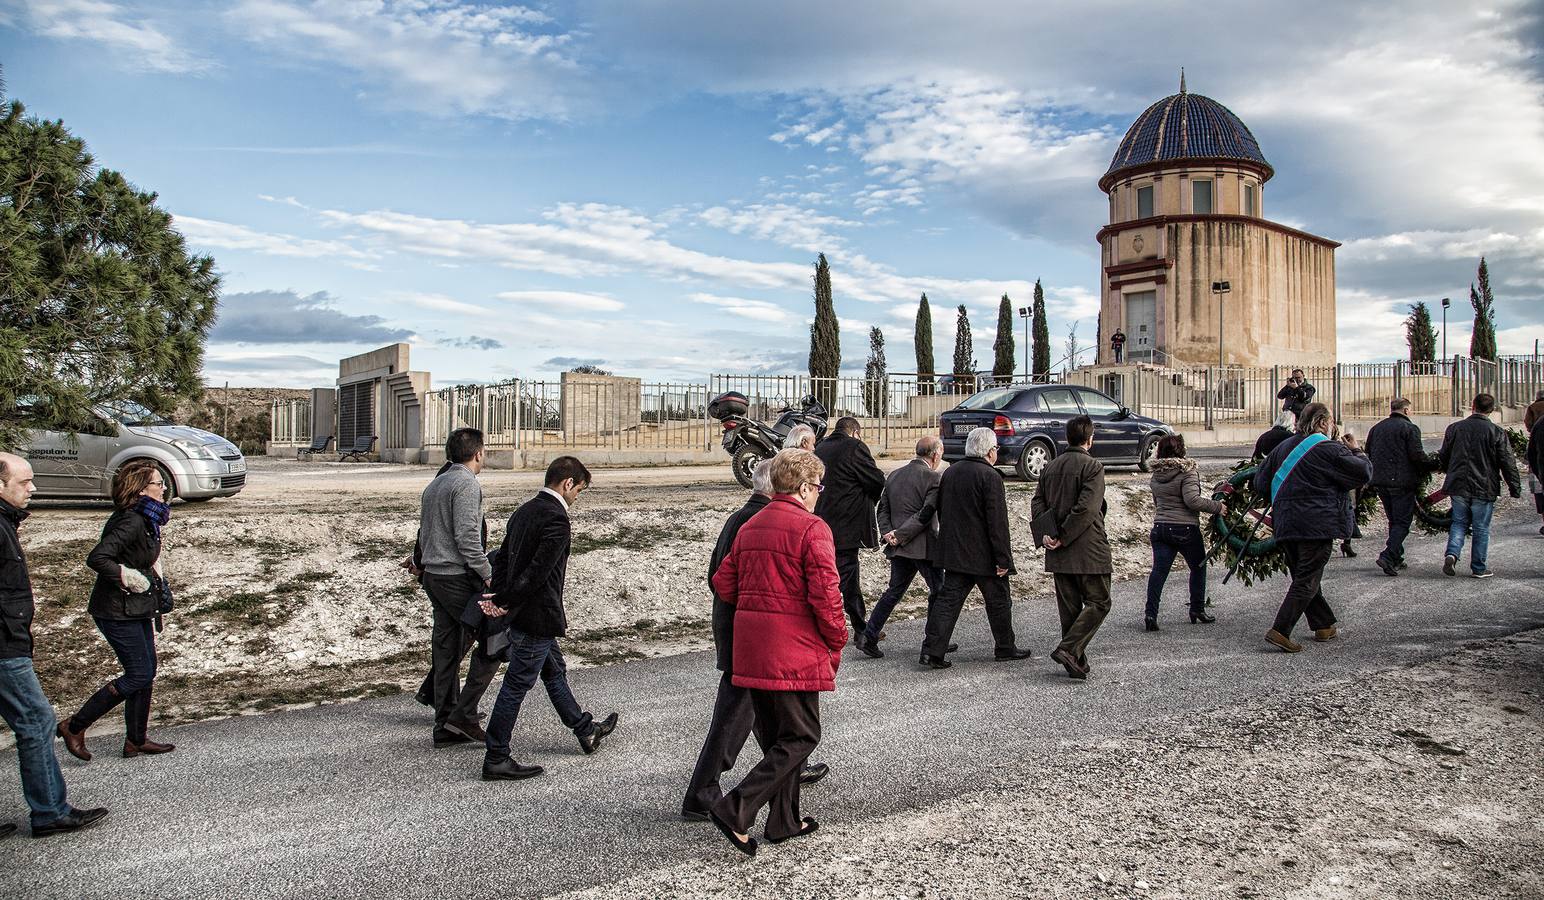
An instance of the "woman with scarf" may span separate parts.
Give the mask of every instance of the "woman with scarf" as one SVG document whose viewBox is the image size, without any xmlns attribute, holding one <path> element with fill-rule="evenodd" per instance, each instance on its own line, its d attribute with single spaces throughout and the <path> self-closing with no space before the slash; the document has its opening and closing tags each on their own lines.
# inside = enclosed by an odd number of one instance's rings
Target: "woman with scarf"
<svg viewBox="0 0 1544 900">
<path fill-rule="evenodd" d="M 58 732 L 70 753 L 83 761 L 92 759 L 84 741 L 87 728 L 120 703 L 125 705 L 126 738 L 122 752 L 124 757 L 171 752 L 175 746 L 150 740 L 146 734 L 157 661 L 153 626 L 160 604 L 151 582 L 160 577 L 161 533 L 169 518 L 164 476 L 152 461 L 134 461 L 120 468 L 113 477 L 112 494 L 116 509 L 105 524 L 100 541 L 87 557 L 87 565 L 98 574 L 87 610 L 118 657 L 124 674 L 100 687 L 73 717 L 58 724 Z"/>
</svg>

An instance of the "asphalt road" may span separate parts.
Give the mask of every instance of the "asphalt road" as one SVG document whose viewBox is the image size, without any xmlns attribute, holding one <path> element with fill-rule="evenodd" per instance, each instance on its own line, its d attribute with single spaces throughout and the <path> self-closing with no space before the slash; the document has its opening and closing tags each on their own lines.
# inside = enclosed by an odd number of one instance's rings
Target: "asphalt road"
<svg viewBox="0 0 1544 900">
<path fill-rule="evenodd" d="M 96 760 L 82 765 L 60 751 L 73 802 L 113 807 L 105 824 L 79 835 L 35 841 L 18 835 L 0 842 L 0 896 L 51 897 L 532 897 L 608 881 L 711 853 L 736 858 L 710 826 L 679 821 L 680 795 L 706 725 L 717 675 L 707 652 L 578 671 L 571 678 L 579 700 L 597 713 L 620 710 L 622 726 L 597 755 L 585 758 L 541 695 L 531 694 L 514 742 L 518 759 L 547 766 L 545 777 L 518 783 L 482 783 L 479 747 L 431 750 L 429 713 L 406 696 L 185 726 L 155 733 L 180 747 L 173 755 L 126 760 L 115 757 L 111 738 L 95 739 Z M 1183 577 L 1171 578 L 1159 634 L 1141 631 L 1142 584 L 1117 584 L 1114 611 L 1091 647 L 1092 679 L 1073 683 L 1048 658 L 1057 616 L 1050 598 L 1022 598 L 1014 608 L 1020 642 L 1035 649 L 1035 660 L 994 663 L 982 613 L 963 616 L 955 668 L 934 672 L 916 667 L 921 621 L 889 626 L 890 656 L 874 661 L 848 650 L 835 694 L 822 697 L 825 741 L 816 753 L 834 773 L 805 794 L 805 811 L 831 823 L 855 823 L 989 787 L 1020 758 L 1067 738 L 1138 732 L 1161 742 L 1166 721 L 1266 694 L 1311 695 L 1315 686 L 1436 657 L 1473 640 L 1544 626 L 1544 543 L 1530 505 L 1514 503 L 1498 512 L 1488 581 L 1441 576 L 1439 539 L 1416 536 L 1407 575 L 1388 579 L 1364 556 L 1332 561 L 1325 589 L 1344 626 L 1342 639 L 1287 657 L 1261 641 L 1286 582 L 1213 589 L 1218 624 L 1193 627 L 1184 620 Z M 24 820 L 13 750 L 0 755 L 0 793 L 8 819 Z"/>
</svg>

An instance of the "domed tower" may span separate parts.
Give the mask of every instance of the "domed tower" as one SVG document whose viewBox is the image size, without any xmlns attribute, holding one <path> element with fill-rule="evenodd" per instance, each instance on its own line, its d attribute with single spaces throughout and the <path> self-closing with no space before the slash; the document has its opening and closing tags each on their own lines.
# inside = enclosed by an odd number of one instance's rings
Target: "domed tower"
<svg viewBox="0 0 1544 900">
<path fill-rule="evenodd" d="M 1339 243 L 1266 220 L 1264 186 L 1275 174 L 1251 131 L 1233 112 L 1213 99 L 1186 91 L 1182 73 L 1179 93 L 1152 104 L 1129 128 L 1099 185 L 1109 199 L 1109 224 L 1098 233 L 1103 262 L 1099 363 L 1115 363 L 1110 337 L 1118 330 L 1125 335 L 1124 362 L 1188 365 L 1333 365 L 1336 352 L 1334 250 Z"/>
</svg>

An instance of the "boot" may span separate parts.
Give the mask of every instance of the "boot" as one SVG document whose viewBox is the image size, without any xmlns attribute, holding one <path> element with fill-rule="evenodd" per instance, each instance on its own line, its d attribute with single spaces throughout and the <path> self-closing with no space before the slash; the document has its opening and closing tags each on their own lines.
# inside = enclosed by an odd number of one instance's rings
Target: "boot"
<svg viewBox="0 0 1544 900">
<path fill-rule="evenodd" d="M 84 732 L 74 732 L 69 729 L 68 719 L 57 723 L 56 733 L 63 741 L 68 752 L 80 760 L 90 762 L 92 755 L 86 746 Z"/>
</svg>

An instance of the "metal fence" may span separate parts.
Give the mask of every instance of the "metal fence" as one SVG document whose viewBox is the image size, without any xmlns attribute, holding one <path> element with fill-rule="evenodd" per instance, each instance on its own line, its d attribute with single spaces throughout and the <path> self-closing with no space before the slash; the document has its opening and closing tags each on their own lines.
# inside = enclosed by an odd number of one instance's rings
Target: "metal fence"
<svg viewBox="0 0 1544 900">
<path fill-rule="evenodd" d="M 274 400 L 271 407 L 270 418 L 270 440 L 275 443 L 303 444 L 311 441 L 311 404 L 309 400 Z"/>
<path fill-rule="evenodd" d="M 643 449 L 709 449 L 719 426 L 706 415 L 710 387 L 703 383 L 640 383 L 619 379 L 570 383 L 519 379 L 496 384 L 451 387 L 425 394 L 423 414 L 425 447 L 442 445 L 452 429 L 472 426 L 484 432 L 485 445 L 492 449 L 579 448 L 624 450 Z"/>
</svg>

